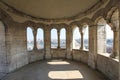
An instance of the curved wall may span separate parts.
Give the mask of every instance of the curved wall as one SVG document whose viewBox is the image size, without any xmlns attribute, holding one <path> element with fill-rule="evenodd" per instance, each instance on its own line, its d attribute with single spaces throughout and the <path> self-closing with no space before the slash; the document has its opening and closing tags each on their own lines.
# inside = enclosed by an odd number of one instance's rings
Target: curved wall
<svg viewBox="0 0 120 80">
<path fill-rule="evenodd" d="M 86 64 L 88 64 L 89 51 L 86 51 L 76 50 L 71 51 L 74 53 L 72 53 L 73 57 L 73 60 L 82 62 Z"/>
<path fill-rule="evenodd" d="M 104 54 L 106 53 L 104 53 L 102 54 L 98 54 L 97 55 L 97 69 L 109 78 L 109 79 L 114 80 L 118 80 L 119 78 L 119 74 L 118 76 L 119 72 L 119 68 L 118 64 L 119 66 L 119 61 L 111 58 L 109 56 L 103 55 Z"/>
<path fill-rule="evenodd" d="M 91 19 L 88 18 L 87 20 L 83 21 L 85 20 L 78 22 L 80 21 L 75 21 L 75 23 L 73 19 L 73 23 L 68 22 L 64 22 L 66 23 L 65 27 L 66 25 L 67 36 L 66 34 L 67 44 L 67 48 L 65 49 L 51 49 L 50 46 L 50 29 L 52 29 L 54 25 L 54 22 L 50 22 L 47 24 L 42 24 L 43 28 L 44 26 L 45 34 L 45 46 L 44 50 L 39 50 L 27 51 L 26 31 L 27 26 L 33 26 L 33 29 L 36 29 L 36 26 L 39 26 L 39 23 L 37 23 L 30 21 L 22 23 L 17 22 L 12 19 L 12 17 L 11 17 L 5 12 L 1 10 L 0 12 L 2 20 L 5 25 L 6 41 L 6 50 L 8 55 L 7 56 L 7 62 L 8 68 L 5 70 L 9 70 L 7 71 L 10 72 L 22 67 L 23 66 L 29 64 L 29 63 L 45 59 L 50 59 L 61 58 L 66 59 L 64 58 L 71 59 L 82 62 L 89 65 L 91 67 L 92 67 L 91 65 L 103 73 L 112 80 L 118 80 L 118 70 L 119 72 L 118 66 L 118 62 L 108 57 L 106 57 L 102 55 L 96 54 L 96 50 L 95 52 L 96 46 L 95 48 L 96 42 L 94 41 L 96 41 L 94 32 L 95 28 L 94 25 L 95 27 L 93 20 L 94 22 L 96 18 L 102 14 L 97 13 L 99 14 L 96 13 L 94 17 Z M 90 22 L 90 32 L 89 36 L 90 36 L 89 40 L 90 47 L 89 51 L 73 50 L 72 49 L 72 29 L 73 25 L 80 25 L 80 24 L 85 22 L 85 21 Z M 103 11 L 107 9 L 102 9 L 103 14 L 102 15 L 107 15 Z M 59 23 L 57 23 L 57 28 L 61 28 Z M 111 5 L 107 11 L 111 8 L 112 4 Z M 102 7 L 104 7 L 103 5 Z M 95 13 L 94 11 L 93 13 Z M 86 17 L 84 18 L 86 19 Z M 61 26 L 63 27 L 63 25 Z M 97 59 L 96 57 L 97 55 Z M 93 25 L 92 23 L 93 22 Z M 69 23 L 71 24 L 68 24 Z"/>
</svg>

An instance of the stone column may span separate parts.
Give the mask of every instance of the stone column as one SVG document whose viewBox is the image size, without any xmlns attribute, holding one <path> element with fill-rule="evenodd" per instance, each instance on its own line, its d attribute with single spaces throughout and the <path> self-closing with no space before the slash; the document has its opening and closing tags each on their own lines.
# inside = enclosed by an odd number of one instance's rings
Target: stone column
<svg viewBox="0 0 120 80">
<path fill-rule="evenodd" d="M 84 47 L 83 43 L 84 45 L 83 40 L 83 32 L 80 32 L 81 36 L 81 45 L 80 50 L 83 50 L 83 45 Z"/>
<path fill-rule="evenodd" d="M 120 59 L 120 3 L 119 5 L 119 61 Z M 120 60 L 119 62 L 119 80 L 120 80 Z"/>
<path fill-rule="evenodd" d="M 118 39 L 119 41 L 118 36 L 119 38 L 118 34 L 119 34 L 117 29 L 116 28 L 115 26 L 113 29 L 114 34 L 113 47 L 113 51 L 111 55 L 109 56 L 113 58 L 118 57 L 118 50 L 119 52 L 118 43 L 119 45 L 118 41 L 119 43 Z"/>
<path fill-rule="evenodd" d="M 34 40 L 34 50 L 37 50 L 37 43 L 36 39 L 37 31 L 36 29 L 33 30 Z"/>
<path fill-rule="evenodd" d="M 45 28 L 44 34 L 45 33 L 44 37 L 45 41 L 44 39 L 45 43 L 45 59 L 51 59 L 51 55 L 50 51 L 51 47 L 50 42 L 51 38 L 50 37 L 50 31 L 49 27 L 48 29 L 49 25 L 46 25 Z"/>
<path fill-rule="evenodd" d="M 66 33 L 66 43 L 67 55 L 66 54 L 67 59 L 72 59 L 72 45 L 73 47 L 72 42 L 73 38 L 72 40 L 73 36 L 73 32 L 71 27 L 73 26 L 69 26 L 68 28 L 67 26 Z"/>
<path fill-rule="evenodd" d="M 88 64 L 91 68 L 96 69 L 96 64 L 97 50 L 97 27 L 95 26 L 90 26 L 89 29 L 89 53 Z"/>
<path fill-rule="evenodd" d="M 82 29 L 84 28 L 80 27 L 79 30 L 81 37 L 81 45 L 80 50 L 83 50 L 83 45 L 84 47 L 83 42 L 83 34 L 84 34 Z"/>
<path fill-rule="evenodd" d="M 58 40 L 58 48 L 60 48 L 60 30 L 57 30 Z"/>
<path fill-rule="evenodd" d="M 119 13 L 118 8 L 116 11 L 115 9 L 115 13 L 114 11 L 111 18 L 111 26 L 114 33 L 113 47 L 113 51 L 111 55 L 109 56 L 113 58 L 118 58 L 119 54 Z"/>
</svg>

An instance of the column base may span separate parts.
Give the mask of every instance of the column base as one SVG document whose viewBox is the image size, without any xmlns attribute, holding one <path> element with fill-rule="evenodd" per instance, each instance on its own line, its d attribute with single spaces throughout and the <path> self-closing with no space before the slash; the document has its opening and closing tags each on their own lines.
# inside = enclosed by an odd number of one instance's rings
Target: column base
<svg viewBox="0 0 120 80">
<path fill-rule="evenodd" d="M 35 50 L 39 50 L 36 48 L 32 49 Z"/>
<path fill-rule="evenodd" d="M 97 63 L 96 56 L 98 56 L 90 52 L 89 54 L 88 65 L 90 67 L 93 69 L 96 69 L 97 66 L 95 65 L 97 64 L 96 61 Z"/>
<path fill-rule="evenodd" d="M 112 58 L 116 58 L 117 56 L 117 52 L 112 52 L 114 53 L 110 54 L 111 59 Z"/>
<path fill-rule="evenodd" d="M 61 46 L 57 47 L 59 50 L 60 47 Z"/>
<path fill-rule="evenodd" d="M 72 60 L 73 58 L 72 51 L 71 51 L 68 49 L 67 51 L 66 58 Z"/>
</svg>

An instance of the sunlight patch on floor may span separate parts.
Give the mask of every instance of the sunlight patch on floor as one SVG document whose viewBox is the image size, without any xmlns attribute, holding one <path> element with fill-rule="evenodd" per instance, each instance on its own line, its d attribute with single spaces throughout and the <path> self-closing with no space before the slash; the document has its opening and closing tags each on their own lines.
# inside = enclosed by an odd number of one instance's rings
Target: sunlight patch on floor
<svg viewBox="0 0 120 80">
<path fill-rule="evenodd" d="M 72 70 L 68 71 L 50 71 L 48 74 L 48 76 L 52 79 L 83 79 L 83 77 L 81 73 L 80 74 L 79 70 Z"/>
<path fill-rule="evenodd" d="M 48 62 L 47 63 L 47 64 L 54 65 L 62 65 L 71 64 L 69 62 L 65 61 L 53 60 Z"/>
</svg>

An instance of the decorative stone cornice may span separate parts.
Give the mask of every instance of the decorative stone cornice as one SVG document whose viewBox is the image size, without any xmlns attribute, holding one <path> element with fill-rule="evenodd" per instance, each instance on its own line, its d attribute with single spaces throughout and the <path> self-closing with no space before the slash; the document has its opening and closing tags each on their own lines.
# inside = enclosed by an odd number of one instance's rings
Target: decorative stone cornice
<svg viewBox="0 0 120 80">
<path fill-rule="evenodd" d="M 102 17 L 108 22 L 106 23 L 110 23 L 110 19 L 112 15 L 112 13 L 116 10 L 118 5 L 120 5 L 120 4 L 119 2 L 118 4 L 119 0 L 110 0 L 108 4 L 107 4 L 105 8 L 103 8 L 96 12 L 94 16 L 92 17 L 92 21 L 96 21 L 97 18 Z"/>
<path fill-rule="evenodd" d="M 41 21 L 50 22 L 54 22 L 65 21 L 69 21 L 77 19 L 81 17 L 89 14 L 97 9 L 101 6 L 106 2 L 109 0 L 100 0 L 94 5 L 84 12 L 80 12 L 77 14 L 71 17 L 61 18 L 45 19 L 47 18 L 38 18 L 33 16 L 20 11 L 15 9 L 15 8 L 6 3 L 2 0 L 0 2 L 6 6 L 8 8 L 6 10 L 10 12 L 20 16 L 25 17 L 36 20 L 40 21 L 41 19 Z"/>
<path fill-rule="evenodd" d="M 88 27 L 92 27 L 89 25 L 92 25 L 95 23 L 89 18 L 84 18 L 79 21 L 75 21 L 69 24 L 72 26 L 76 26 L 81 27 L 84 25 L 88 25 L 90 26 Z"/>
<path fill-rule="evenodd" d="M 90 26 L 88 27 L 94 26 L 94 20 L 95 20 L 101 15 L 98 13 L 102 13 L 107 15 L 108 12 L 105 12 L 110 10 L 112 6 L 111 6 L 107 8 L 107 11 L 106 8 L 104 8 L 100 10 L 102 12 L 97 11 L 97 12 L 92 19 L 86 17 L 78 21 L 71 21 L 71 23 L 59 23 L 61 22 L 57 23 L 52 24 L 54 23 L 49 24 L 51 23 L 47 24 L 38 22 L 39 23 L 37 23 L 33 21 L 27 21 L 21 24 L 24 24 L 24 26 L 29 27 L 35 28 L 34 27 L 40 28 L 38 27 L 45 29 L 45 28 L 49 29 L 56 28 L 58 29 L 65 28 L 67 29 L 68 28 L 76 25 L 77 26 L 86 24 Z M 12 19 L 13 18 L 6 13 L 8 12 L 6 12 L 2 9 L 0 9 L 0 17 L 3 22 L 13 22 L 18 23 Z M 107 4 L 110 5 L 110 4 L 111 3 Z M 115 3 L 114 4 L 115 6 Z"/>
<path fill-rule="evenodd" d="M 114 12 L 115 10 L 116 12 L 117 7 L 113 7 L 113 9 L 112 7 L 108 13 L 107 14 L 107 18 L 106 16 L 107 23 L 111 23 L 111 18 Z"/>
</svg>

